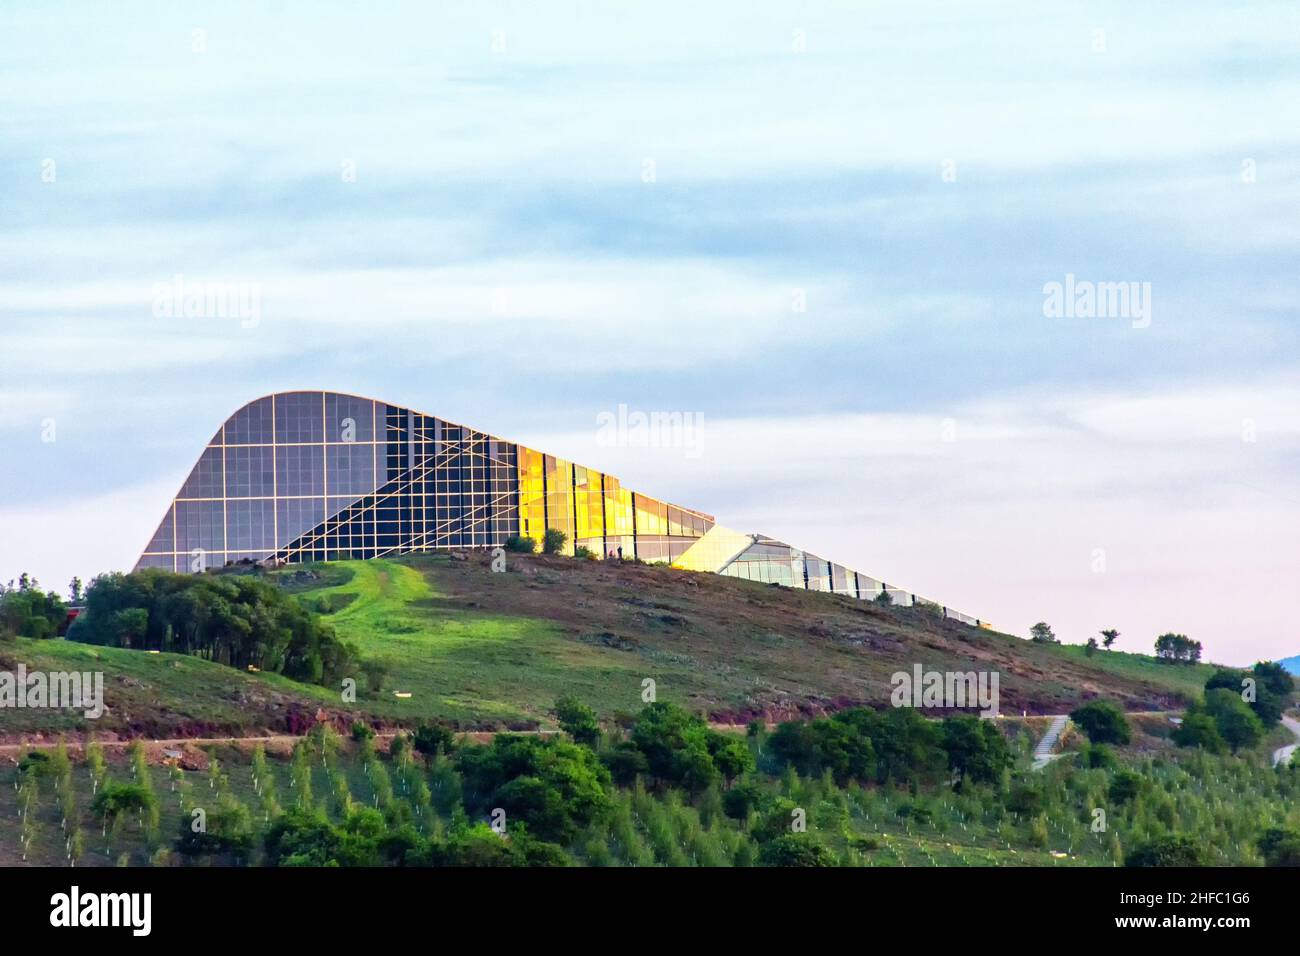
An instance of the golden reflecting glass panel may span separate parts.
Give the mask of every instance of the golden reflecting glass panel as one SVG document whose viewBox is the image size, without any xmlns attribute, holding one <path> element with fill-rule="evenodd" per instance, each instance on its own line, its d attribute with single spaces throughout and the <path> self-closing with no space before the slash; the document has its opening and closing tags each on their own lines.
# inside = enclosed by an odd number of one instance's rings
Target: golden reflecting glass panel
<svg viewBox="0 0 1300 956">
<path fill-rule="evenodd" d="M 687 548 L 684 552 L 671 562 L 673 567 L 696 571 L 717 572 L 742 553 L 754 543 L 754 536 L 737 532 L 715 524 L 709 531 Z"/>
<path fill-rule="evenodd" d="M 546 507 L 544 457 L 543 453 L 518 445 L 518 460 L 517 464 L 519 491 L 519 534 L 533 538 L 540 545 L 546 529 Z"/>
</svg>

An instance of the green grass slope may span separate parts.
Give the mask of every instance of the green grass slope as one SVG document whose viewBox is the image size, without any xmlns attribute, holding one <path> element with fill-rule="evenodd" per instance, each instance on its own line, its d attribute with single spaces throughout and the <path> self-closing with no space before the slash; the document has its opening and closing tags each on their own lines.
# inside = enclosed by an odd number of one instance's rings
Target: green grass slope
<svg viewBox="0 0 1300 956">
<path fill-rule="evenodd" d="M 948 622 L 922 609 L 888 608 L 838 597 L 653 566 L 510 554 L 508 572 L 493 573 L 487 555 L 472 554 L 464 561 L 437 554 L 312 566 L 275 572 L 271 577 L 328 620 L 369 659 L 383 660 L 390 670 L 380 691 L 371 690 L 359 674 L 359 699 L 347 703 L 340 690 L 303 685 L 268 674 L 250 674 L 192 658 L 28 640 L 0 644 L 0 670 L 20 660 L 33 670 L 104 670 L 109 712 L 96 723 L 69 712 L 7 711 L 0 732 L 10 738 L 37 731 L 56 733 L 80 728 L 155 736 L 207 735 L 297 729 L 322 709 L 341 721 L 357 717 L 394 724 L 439 717 L 465 727 L 524 728 L 551 722 L 547 712 L 558 696 L 574 693 L 606 716 L 638 710 L 651 680 L 657 695 L 731 722 L 815 713 L 855 704 L 887 704 L 892 673 L 921 664 L 927 670 L 998 671 L 1003 713 L 1062 713 L 1094 695 L 1116 700 L 1132 711 L 1176 708 L 1199 691 L 1212 668 L 1166 665 L 1140 655 L 1101 651 L 1089 659 L 1079 647 L 1035 645 L 1012 636 Z"/>
</svg>

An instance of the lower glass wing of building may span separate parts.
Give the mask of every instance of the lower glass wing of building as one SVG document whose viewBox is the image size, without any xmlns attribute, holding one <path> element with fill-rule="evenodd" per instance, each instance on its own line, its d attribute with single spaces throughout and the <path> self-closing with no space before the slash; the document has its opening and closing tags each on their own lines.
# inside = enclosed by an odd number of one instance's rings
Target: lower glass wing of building
<svg viewBox="0 0 1300 956">
<path fill-rule="evenodd" d="M 168 509 L 136 565 L 186 573 L 239 562 L 291 563 L 500 546 L 513 535 L 529 536 L 540 544 L 547 529 L 564 532 L 566 554 L 582 546 L 600 557 L 632 559 L 869 599 L 887 591 L 897 604 L 913 605 L 914 595 L 761 535 L 745 535 L 717 526 L 712 516 L 628 490 L 612 475 L 410 409 L 343 393 L 306 391 L 272 394 L 243 406 L 216 432 Z M 979 625 L 979 620 L 943 607 L 944 616 Z"/>
</svg>

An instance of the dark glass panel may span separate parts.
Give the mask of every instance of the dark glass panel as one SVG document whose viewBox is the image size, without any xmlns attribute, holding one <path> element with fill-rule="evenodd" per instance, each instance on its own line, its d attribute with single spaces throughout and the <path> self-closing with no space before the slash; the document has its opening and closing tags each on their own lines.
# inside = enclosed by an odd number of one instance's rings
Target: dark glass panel
<svg viewBox="0 0 1300 956">
<path fill-rule="evenodd" d="M 342 444 L 328 446 L 326 452 L 328 491 L 331 495 L 361 495 L 373 492 L 376 486 L 374 467 L 375 450 L 373 445 Z"/>
<path fill-rule="evenodd" d="M 325 517 L 325 501 L 319 498 L 281 500 L 277 502 L 278 535 L 281 542 L 292 542 L 323 522 Z"/>
<path fill-rule="evenodd" d="M 277 450 L 277 493 L 278 497 L 323 496 L 325 492 L 324 457 L 324 448 L 320 446 L 279 446 Z"/>
<path fill-rule="evenodd" d="M 275 489 L 275 450 L 271 446 L 226 448 L 226 495 L 230 498 L 245 498 L 272 497 Z"/>
<path fill-rule="evenodd" d="M 197 549 L 212 552 L 225 551 L 224 520 L 224 505 L 222 501 L 208 502 L 197 502 L 177 501 L 176 506 L 176 543 L 178 552 L 187 553 Z"/>
<path fill-rule="evenodd" d="M 284 394 L 276 396 L 276 444 L 291 443 L 319 443 L 324 441 L 324 393 L 318 392 Z"/>
<path fill-rule="evenodd" d="M 146 549 L 146 552 L 165 552 L 169 553 L 174 551 L 173 529 L 174 527 L 172 511 L 170 507 Z"/>
<path fill-rule="evenodd" d="M 325 440 L 330 443 L 369 442 L 374 441 L 375 402 L 371 400 L 333 393 L 325 393 Z"/>
<path fill-rule="evenodd" d="M 239 411 L 225 425 L 225 441 L 226 445 L 237 444 L 270 444 L 273 440 L 273 415 L 272 410 L 273 400 L 269 397 L 252 403 Z"/>
<path fill-rule="evenodd" d="M 233 551 L 265 551 L 275 547 L 275 503 L 270 500 L 251 500 L 237 501 L 233 500 L 227 503 L 227 549 Z"/>
<path fill-rule="evenodd" d="M 185 499 L 210 498 L 221 498 L 223 494 L 223 448 L 208 448 L 204 452 L 182 488 L 178 497 Z"/>
</svg>

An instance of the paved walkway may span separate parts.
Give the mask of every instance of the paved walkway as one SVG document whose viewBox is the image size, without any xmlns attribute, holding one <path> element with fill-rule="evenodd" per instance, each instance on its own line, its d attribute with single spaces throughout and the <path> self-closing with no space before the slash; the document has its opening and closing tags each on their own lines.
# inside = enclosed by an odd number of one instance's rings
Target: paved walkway
<svg viewBox="0 0 1300 956">
<path fill-rule="evenodd" d="M 1065 715 L 1057 715 L 1052 718 L 1052 722 L 1047 731 L 1035 748 L 1033 756 L 1033 769 L 1038 770 L 1044 768 L 1053 760 L 1061 756 L 1053 752 L 1058 740 L 1069 721 L 1069 717 Z"/>
<path fill-rule="evenodd" d="M 1288 744 L 1275 750 L 1273 754 L 1273 766 L 1275 767 L 1281 764 L 1289 764 L 1295 751 L 1300 744 L 1300 721 L 1284 715 L 1281 719 L 1282 724 L 1297 738 L 1297 743 Z"/>
</svg>

